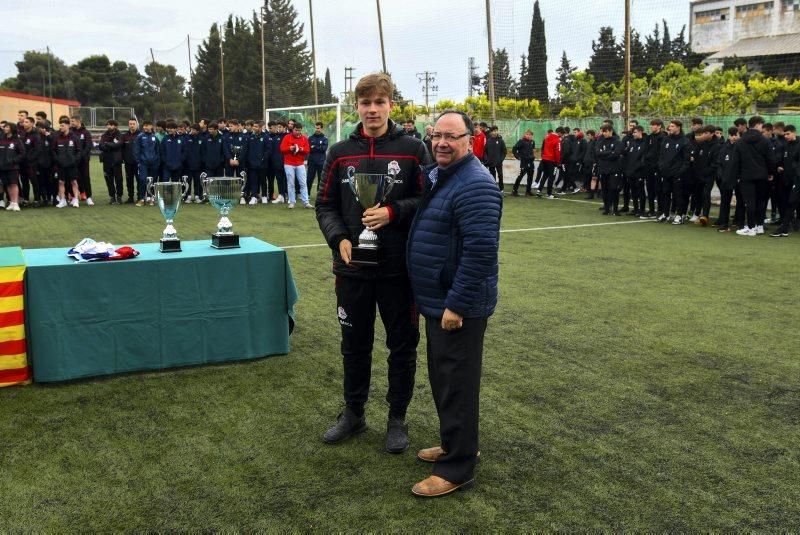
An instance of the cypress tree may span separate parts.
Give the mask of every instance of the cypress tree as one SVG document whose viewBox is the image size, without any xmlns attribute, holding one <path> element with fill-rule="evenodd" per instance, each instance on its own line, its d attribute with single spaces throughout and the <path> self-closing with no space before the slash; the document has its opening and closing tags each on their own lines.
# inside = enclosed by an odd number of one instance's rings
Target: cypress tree
<svg viewBox="0 0 800 535">
<path fill-rule="evenodd" d="M 547 57 L 544 19 L 542 19 L 538 0 L 535 0 L 528 51 L 528 58 L 527 79 L 520 82 L 520 98 L 534 98 L 543 103 L 548 102 L 549 98 L 547 76 Z"/>
</svg>

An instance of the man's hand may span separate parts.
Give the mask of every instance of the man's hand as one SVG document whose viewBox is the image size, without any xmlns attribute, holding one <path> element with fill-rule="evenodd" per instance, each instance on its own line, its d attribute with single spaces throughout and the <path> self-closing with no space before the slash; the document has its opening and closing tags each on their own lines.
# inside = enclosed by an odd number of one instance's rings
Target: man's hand
<svg viewBox="0 0 800 535">
<path fill-rule="evenodd" d="M 780 173 L 784 172 L 784 168 L 783 167 L 779 167 L 778 166 L 777 171 Z"/>
<path fill-rule="evenodd" d="M 449 309 L 445 309 L 441 322 L 441 326 L 443 330 L 447 331 L 451 331 L 459 329 L 463 326 L 463 317 Z"/>
<path fill-rule="evenodd" d="M 388 207 L 380 207 L 380 203 L 366 210 L 362 217 L 362 222 L 368 229 L 373 231 L 381 228 L 390 223 L 389 212 Z"/>
<path fill-rule="evenodd" d="M 339 249 L 340 255 L 343 261 L 349 266 L 351 260 L 352 244 L 350 240 L 344 239 L 339 242 Z"/>
</svg>

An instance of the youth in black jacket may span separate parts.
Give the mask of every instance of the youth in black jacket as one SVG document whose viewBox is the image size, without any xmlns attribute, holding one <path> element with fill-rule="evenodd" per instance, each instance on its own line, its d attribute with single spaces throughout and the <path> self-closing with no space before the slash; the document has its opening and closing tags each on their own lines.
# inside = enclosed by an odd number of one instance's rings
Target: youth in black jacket
<svg viewBox="0 0 800 535">
<path fill-rule="evenodd" d="M 333 273 L 342 276 L 369 279 L 406 275 L 405 251 L 408 231 L 421 197 L 423 177 L 420 166 L 430 164 L 430 158 L 424 145 L 420 140 L 397 131 L 393 122 L 389 120 L 389 128 L 383 136 L 376 138 L 369 137 L 363 134 L 361 122 L 350 137 L 334 145 L 328 152 L 316 203 L 316 215 L 321 230 L 332 251 L 333 259 Z M 376 268 L 352 266 L 344 263 L 339 252 L 340 241 L 347 239 L 355 246 L 364 227 L 361 220 L 364 209 L 357 200 L 350 187 L 349 178 L 356 173 L 386 173 L 397 171 L 395 185 L 389 194 L 387 205 L 390 212 L 391 224 L 377 230 L 381 251 L 381 264 Z"/>
</svg>

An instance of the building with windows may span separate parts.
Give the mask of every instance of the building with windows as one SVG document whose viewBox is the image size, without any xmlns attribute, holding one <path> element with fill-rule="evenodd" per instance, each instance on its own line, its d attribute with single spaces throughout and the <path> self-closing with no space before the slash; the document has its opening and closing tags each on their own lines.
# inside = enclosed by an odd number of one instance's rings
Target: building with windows
<svg viewBox="0 0 800 535">
<path fill-rule="evenodd" d="M 728 62 L 744 63 L 750 67 L 774 76 L 796 78 L 800 73 L 800 0 L 693 0 L 690 5 L 690 41 L 693 52 L 709 55 L 705 61 L 712 67 Z"/>
</svg>

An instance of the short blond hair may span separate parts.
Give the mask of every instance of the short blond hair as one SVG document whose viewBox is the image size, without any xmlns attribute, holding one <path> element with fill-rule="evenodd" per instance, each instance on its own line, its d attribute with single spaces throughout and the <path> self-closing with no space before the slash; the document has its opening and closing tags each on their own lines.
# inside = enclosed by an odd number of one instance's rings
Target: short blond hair
<svg viewBox="0 0 800 535">
<path fill-rule="evenodd" d="M 358 82 L 354 91 L 356 98 L 367 97 L 376 94 L 382 94 L 391 99 L 394 92 L 394 85 L 390 76 L 385 73 L 379 72 L 369 74 L 361 78 Z"/>
</svg>

